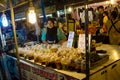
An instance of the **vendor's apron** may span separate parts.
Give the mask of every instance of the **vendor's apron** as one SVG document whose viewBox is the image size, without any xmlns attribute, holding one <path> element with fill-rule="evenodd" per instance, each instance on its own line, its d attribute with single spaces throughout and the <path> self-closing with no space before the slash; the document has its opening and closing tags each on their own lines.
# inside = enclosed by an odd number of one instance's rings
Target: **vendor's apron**
<svg viewBox="0 0 120 80">
<path fill-rule="evenodd" d="M 47 28 L 46 39 L 49 44 L 54 44 L 58 42 L 57 35 L 57 28 L 55 27 L 51 28 Z"/>
</svg>

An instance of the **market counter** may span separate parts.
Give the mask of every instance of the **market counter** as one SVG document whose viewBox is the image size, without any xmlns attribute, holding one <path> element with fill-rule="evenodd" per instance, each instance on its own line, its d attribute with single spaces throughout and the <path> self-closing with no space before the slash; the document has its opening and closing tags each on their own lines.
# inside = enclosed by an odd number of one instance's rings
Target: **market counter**
<svg viewBox="0 0 120 80">
<path fill-rule="evenodd" d="M 32 60 L 27 60 L 21 57 L 20 60 L 20 64 L 22 76 L 22 80 L 80 80 L 84 79 L 86 75 L 83 73 L 79 73 L 72 71 L 67 71 L 55 69 L 49 67 L 45 67 L 45 65 L 41 65 L 40 63 L 34 63 L 34 61 Z M 8 61 L 13 62 L 15 63 L 11 63 L 17 65 L 16 58 L 9 55 L 6 55 L 6 62 L 10 62 Z M 13 69 L 12 67 L 11 69 Z M 15 69 L 15 66 L 14 67 Z M 9 69 L 10 71 L 10 68 Z"/>
<path fill-rule="evenodd" d="M 99 47 L 97 47 L 97 50 L 106 50 L 108 55 L 109 55 L 109 60 L 105 63 L 104 63 L 100 66 L 99 66 L 94 69 L 90 70 L 90 73 L 93 74 L 97 71 L 112 64 L 115 62 L 120 60 L 120 46 L 114 45 L 103 45 Z"/>
<path fill-rule="evenodd" d="M 34 63 L 34 61 L 32 60 L 27 60 L 23 58 L 21 58 L 20 61 L 21 64 L 22 76 L 24 80 L 82 80 L 84 79 L 86 75 L 83 73 L 79 73 L 71 71 L 67 71 L 54 69 L 47 67 L 44 66 L 38 63 Z M 101 65 L 97 66 L 97 67 L 90 70 L 90 80 L 119 80 L 120 72 L 117 71 L 120 71 L 120 46 L 115 45 L 111 45 L 103 44 L 99 47 L 97 47 L 97 50 L 106 50 L 108 55 L 109 55 L 109 60 L 105 63 L 104 63 Z M 112 74 L 115 73 L 115 76 Z"/>
<path fill-rule="evenodd" d="M 46 66 L 39 64 L 41 63 L 34 63 L 34 61 L 32 60 L 28 60 L 30 61 L 23 59 L 25 58 L 21 58 L 21 61 L 20 59 L 22 73 L 25 73 L 21 75 L 23 76 L 26 75 L 24 78 L 27 78 L 27 80 L 31 80 L 33 75 L 34 79 L 35 80 L 42 80 L 40 79 L 47 80 L 80 80 L 84 79 L 86 75 L 83 73 L 79 73 L 72 71 L 68 71 L 55 69 L 48 67 L 44 67 Z"/>
<path fill-rule="evenodd" d="M 105 50 L 106 50 L 108 55 L 109 55 L 109 60 L 105 63 L 102 64 L 102 65 L 95 68 L 91 70 L 90 69 L 91 77 L 90 75 L 90 80 L 119 80 L 120 76 L 120 71 L 119 73 L 120 69 L 120 46 L 116 45 L 103 45 L 99 47 L 98 46 L 97 50 L 102 50 L 100 49 Z"/>
</svg>

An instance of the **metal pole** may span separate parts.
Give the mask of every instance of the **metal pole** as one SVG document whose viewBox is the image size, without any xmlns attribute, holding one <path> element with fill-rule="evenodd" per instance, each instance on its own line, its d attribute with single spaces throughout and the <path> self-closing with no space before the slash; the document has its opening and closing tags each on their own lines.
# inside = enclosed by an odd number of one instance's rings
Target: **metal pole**
<svg viewBox="0 0 120 80">
<path fill-rule="evenodd" d="M 88 22 L 89 24 L 88 17 L 88 0 L 85 0 L 85 8 L 86 6 L 85 13 L 85 39 L 86 45 L 85 43 L 86 49 L 86 80 L 89 80 L 89 73 L 90 75 L 89 66 L 89 60 L 90 62 L 89 57 L 89 45 L 88 47 L 89 43 L 88 30 Z"/>
<path fill-rule="evenodd" d="M 44 17 L 44 22 L 47 22 L 45 11 L 44 0 L 40 0 L 41 5 L 42 9 L 42 14 Z"/>
<path fill-rule="evenodd" d="M 12 5 L 12 0 L 10 0 L 10 4 L 11 14 L 12 26 L 13 26 L 14 38 L 16 50 L 17 57 L 17 61 L 19 74 L 19 80 L 22 80 L 21 75 L 20 62 L 20 57 L 18 53 L 18 44 L 16 34 L 16 29 L 14 16 L 14 11 Z"/>
<path fill-rule="evenodd" d="M 65 18 L 67 22 L 67 6 L 65 4 L 64 6 Z"/>
<path fill-rule="evenodd" d="M 68 21 L 67 10 L 67 5 L 64 5 L 64 7 L 65 17 L 67 29 L 67 32 L 69 32 L 68 29 Z"/>
</svg>

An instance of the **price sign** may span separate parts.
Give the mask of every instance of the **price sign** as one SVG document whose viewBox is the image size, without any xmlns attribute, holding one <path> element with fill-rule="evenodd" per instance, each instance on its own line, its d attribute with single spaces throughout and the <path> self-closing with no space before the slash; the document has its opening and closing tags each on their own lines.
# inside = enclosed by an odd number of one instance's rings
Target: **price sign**
<svg viewBox="0 0 120 80">
<path fill-rule="evenodd" d="M 85 34 L 81 34 L 79 35 L 78 48 L 79 48 L 83 51 L 81 52 L 85 52 Z"/>
<path fill-rule="evenodd" d="M 73 31 L 69 32 L 69 33 L 67 45 L 67 47 L 72 48 L 73 41 L 74 37 L 74 32 Z"/>
<path fill-rule="evenodd" d="M 72 48 L 73 40 L 74 39 L 68 39 L 67 47 Z"/>
<path fill-rule="evenodd" d="M 85 34 L 81 34 L 79 35 L 78 44 L 78 48 L 80 48 L 81 49 L 84 54 L 85 52 L 85 43 L 86 45 L 85 40 Z M 90 52 L 90 46 L 91 38 L 91 34 L 89 34 L 89 39 L 88 37 L 89 45 L 88 43 L 89 50 Z"/>
<path fill-rule="evenodd" d="M 74 37 L 74 33 L 75 32 L 71 31 L 69 33 L 68 39 L 73 39 Z"/>
</svg>

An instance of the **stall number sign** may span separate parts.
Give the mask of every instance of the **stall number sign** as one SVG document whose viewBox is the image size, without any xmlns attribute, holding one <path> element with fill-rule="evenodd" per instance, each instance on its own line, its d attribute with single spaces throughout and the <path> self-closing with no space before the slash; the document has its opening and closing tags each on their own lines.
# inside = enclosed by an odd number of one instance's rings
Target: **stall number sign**
<svg viewBox="0 0 120 80">
<path fill-rule="evenodd" d="M 75 32 L 71 31 L 70 30 L 68 38 L 67 47 L 72 48 L 73 41 L 74 37 L 74 33 Z"/>
<path fill-rule="evenodd" d="M 79 47 L 84 54 L 85 52 L 85 43 L 86 45 L 85 40 L 85 34 L 79 34 L 78 45 L 78 49 Z M 88 38 L 89 42 L 88 40 L 88 46 L 90 52 L 90 46 L 91 38 L 91 34 L 89 34 Z"/>
</svg>

